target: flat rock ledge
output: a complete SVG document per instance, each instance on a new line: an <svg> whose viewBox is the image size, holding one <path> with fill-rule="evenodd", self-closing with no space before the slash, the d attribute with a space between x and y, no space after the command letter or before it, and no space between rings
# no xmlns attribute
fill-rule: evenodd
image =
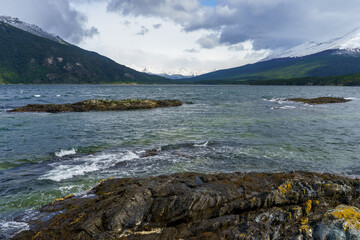
<svg viewBox="0 0 360 240"><path fill-rule="evenodd" d="M300 102L312 105L322 104L335 103L343 103L351 101L351 100L343 98L335 97L320 97L318 98L310 98L312 99L299 98L285 99L288 101Z"/></svg>
<svg viewBox="0 0 360 240"><path fill-rule="evenodd" d="M290 173L224 173L214 174L182 173L166 176L143 178L108 179L102 181L88 193L82 196L67 196L41 208L38 216L30 222L30 230L23 231L12 239L171 239L282 239L351 240L360 239L360 180L333 175L304 172L292 172Z"/></svg>
<svg viewBox="0 0 360 240"><path fill-rule="evenodd" d="M52 113L65 112L76 112L99 111L113 111L126 110L149 109L163 107L168 107L179 106L183 104L180 100L161 100L139 99L111 100L101 99L92 99L70 104L31 104L8 111L11 112L48 112Z"/></svg>

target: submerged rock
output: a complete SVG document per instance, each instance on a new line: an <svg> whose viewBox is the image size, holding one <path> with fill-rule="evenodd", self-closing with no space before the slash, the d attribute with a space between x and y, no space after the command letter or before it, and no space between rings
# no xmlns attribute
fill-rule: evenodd
<svg viewBox="0 0 360 240"><path fill-rule="evenodd" d="M88 100L71 104L30 104L26 106L17 108L9 111L12 112L48 112L52 113L63 112L75 112L98 111L109 111L126 110L147 109L165 107L179 106L183 104L180 100L161 100L139 99L111 100L101 99L91 99L93 100Z"/></svg>
<svg viewBox="0 0 360 240"><path fill-rule="evenodd" d="M166 176L143 178L109 179L101 182L89 192L91 198L83 198L68 196L43 207L38 217L30 222L30 229L17 234L13 239L260 239L316 239L320 240L351 239L360 239L360 187L360 180L333 175L303 172L291 173L227 173L212 174L182 173ZM51 216L49 220L46 216Z"/></svg>
<svg viewBox="0 0 360 240"><path fill-rule="evenodd" d="M298 98L286 99L287 101L291 101L300 102L312 105L322 104L335 103L343 103L351 101L351 100L343 98L333 97L321 97L317 98L310 98L312 99Z"/></svg>

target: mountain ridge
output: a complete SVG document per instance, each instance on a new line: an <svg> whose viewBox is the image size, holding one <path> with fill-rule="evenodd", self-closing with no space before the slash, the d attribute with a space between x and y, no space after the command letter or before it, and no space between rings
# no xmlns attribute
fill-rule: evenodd
<svg viewBox="0 0 360 240"><path fill-rule="evenodd" d="M345 50L348 52L353 52L360 53L360 27L358 27L341 37L336 38L323 42L319 43L315 42L308 42L298 45L294 47L271 55L259 61L265 61L279 58L296 57L300 57L309 55L317 53L328 50Z"/></svg>
<svg viewBox="0 0 360 240"><path fill-rule="evenodd" d="M3 21L0 21L0 84L85 84L98 84L102 83L111 84L120 84L124 83L129 84L150 84L169 83L171 80L162 77L145 74L129 68L95 52L88 51L67 43L34 34L15 27Z"/></svg>
<svg viewBox="0 0 360 240"><path fill-rule="evenodd" d="M32 34L52 40L59 43L68 44L67 42L60 37L52 33L47 32L42 29L36 25L27 23L22 21L18 18L14 18L9 16L0 16L0 22L3 22L8 24L12 26Z"/></svg>
<svg viewBox="0 0 360 240"><path fill-rule="evenodd" d="M246 83L250 84L253 80L262 83L269 80L276 85L276 81L285 82L282 80L297 79L302 79L310 77L314 77L319 78L344 76L344 80L347 79L345 84L349 82L347 78L353 74L360 73L360 28L356 29L340 38L336 38L319 44L311 43L306 43L293 48L276 55L270 56L268 60L264 59L256 63L228 69L219 70L188 79L182 79L184 81L207 84L217 84L221 83L242 84ZM341 78L336 80L339 84L344 84ZM308 82L310 81L297 81L299 83ZM327 82L322 79L321 82L323 84ZM351 81L352 85L358 85ZM333 85L333 82L328 83ZM306 49L303 51L300 49Z"/></svg>

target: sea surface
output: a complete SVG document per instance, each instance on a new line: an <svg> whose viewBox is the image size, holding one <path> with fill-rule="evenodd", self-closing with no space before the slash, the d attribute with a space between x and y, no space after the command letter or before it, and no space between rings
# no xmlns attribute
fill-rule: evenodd
<svg viewBox="0 0 360 240"><path fill-rule="evenodd" d="M101 180L110 177L142 177L190 171L209 173L214 172L277 172L299 170L334 173L356 177L360 176L360 87L276 86L109 86L87 85L0 85L0 239L4 239L21 230L28 228L26 221L32 217L40 206L51 202L55 199L70 194L83 194ZM47 113L8 113L7 110L29 104L60 103L71 103L88 99L125 99L127 98L178 99L186 103L179 107L145 110L105 112L64 113L53 114ZM311 106L304 104L285 101L286 98L301 97L319 97L332 96L350 98L351 102L346 103ZM146 156L145 152L153 149L156 155Z"/></svg>

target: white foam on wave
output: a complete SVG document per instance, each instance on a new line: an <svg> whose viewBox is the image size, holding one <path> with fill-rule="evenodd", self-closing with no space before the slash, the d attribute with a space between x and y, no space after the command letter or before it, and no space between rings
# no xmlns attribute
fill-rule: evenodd
<svg viewBox="0 0 360 240"><path fill-rule="evenodd" d="M262 99L269 102L275 102L281 104L288 102L289 101L287 101L283 98L274 98L270 99Z"/></svg>
<svg viewBox="0 0 360 240"><path fill-rule="evenodd" d="M270 108L273 110L278 109L294 109L297 107L293 106L284 106L280 107L274 107Z"/></svg>
<svg viewBox="0 0 360 240"><path fill-rule="evenodd" d="M62 162L51 163L52 169L48 173L44 175L39 178L41 181L46 179L58 182L78 176L93 172L110 168L116 165L117 163L132 160L139 158L139 155L130 151L125 152L115 153L104 153L97 155L90 155L85 157L75 158L70 161L66 161L66 165Z"/></svg>
<svg viewBox="0 0 360 240"><path fill-rule="evenodd" d="M206 143L200 144L194 144L195 147L206 147L208 145L209 141L204 142Z"/></svg>
<svg viewBox="0 0 360 240"><path fill-rule="evenodd" d="M58 157L62 157L70 155L72 155L76 154L76 149L73 148L69 150L65 150L61 149L59 152L55 152L55 155Z"/></svg>
<svg viewBox="0 0 360 240"><path fill-rule="evenodd" d="M0 221L0 232L3 233L17 233L24 230L29 230L29 226L28 224L24 222L8 221ZM1 238L1 234L0 236Z"/></svg>
<svg viewBox="0 0 360 240"><path fill-rule="evenodd" d="M40 95L33 95L34 97L39 98L42 96Z"/></svg>
<svg viewBox="0 0 360 240"><path fill-rule="evenodd" d="M348 97L343 99L350 100L357 100L357 98L353 97Z"/></svg>
<svg viewBox="0 0 360 240"><path fill-rule="evenodd" d="M57 97L61 97L61 95L59 94L57 95L55 96Z"/></svg>

